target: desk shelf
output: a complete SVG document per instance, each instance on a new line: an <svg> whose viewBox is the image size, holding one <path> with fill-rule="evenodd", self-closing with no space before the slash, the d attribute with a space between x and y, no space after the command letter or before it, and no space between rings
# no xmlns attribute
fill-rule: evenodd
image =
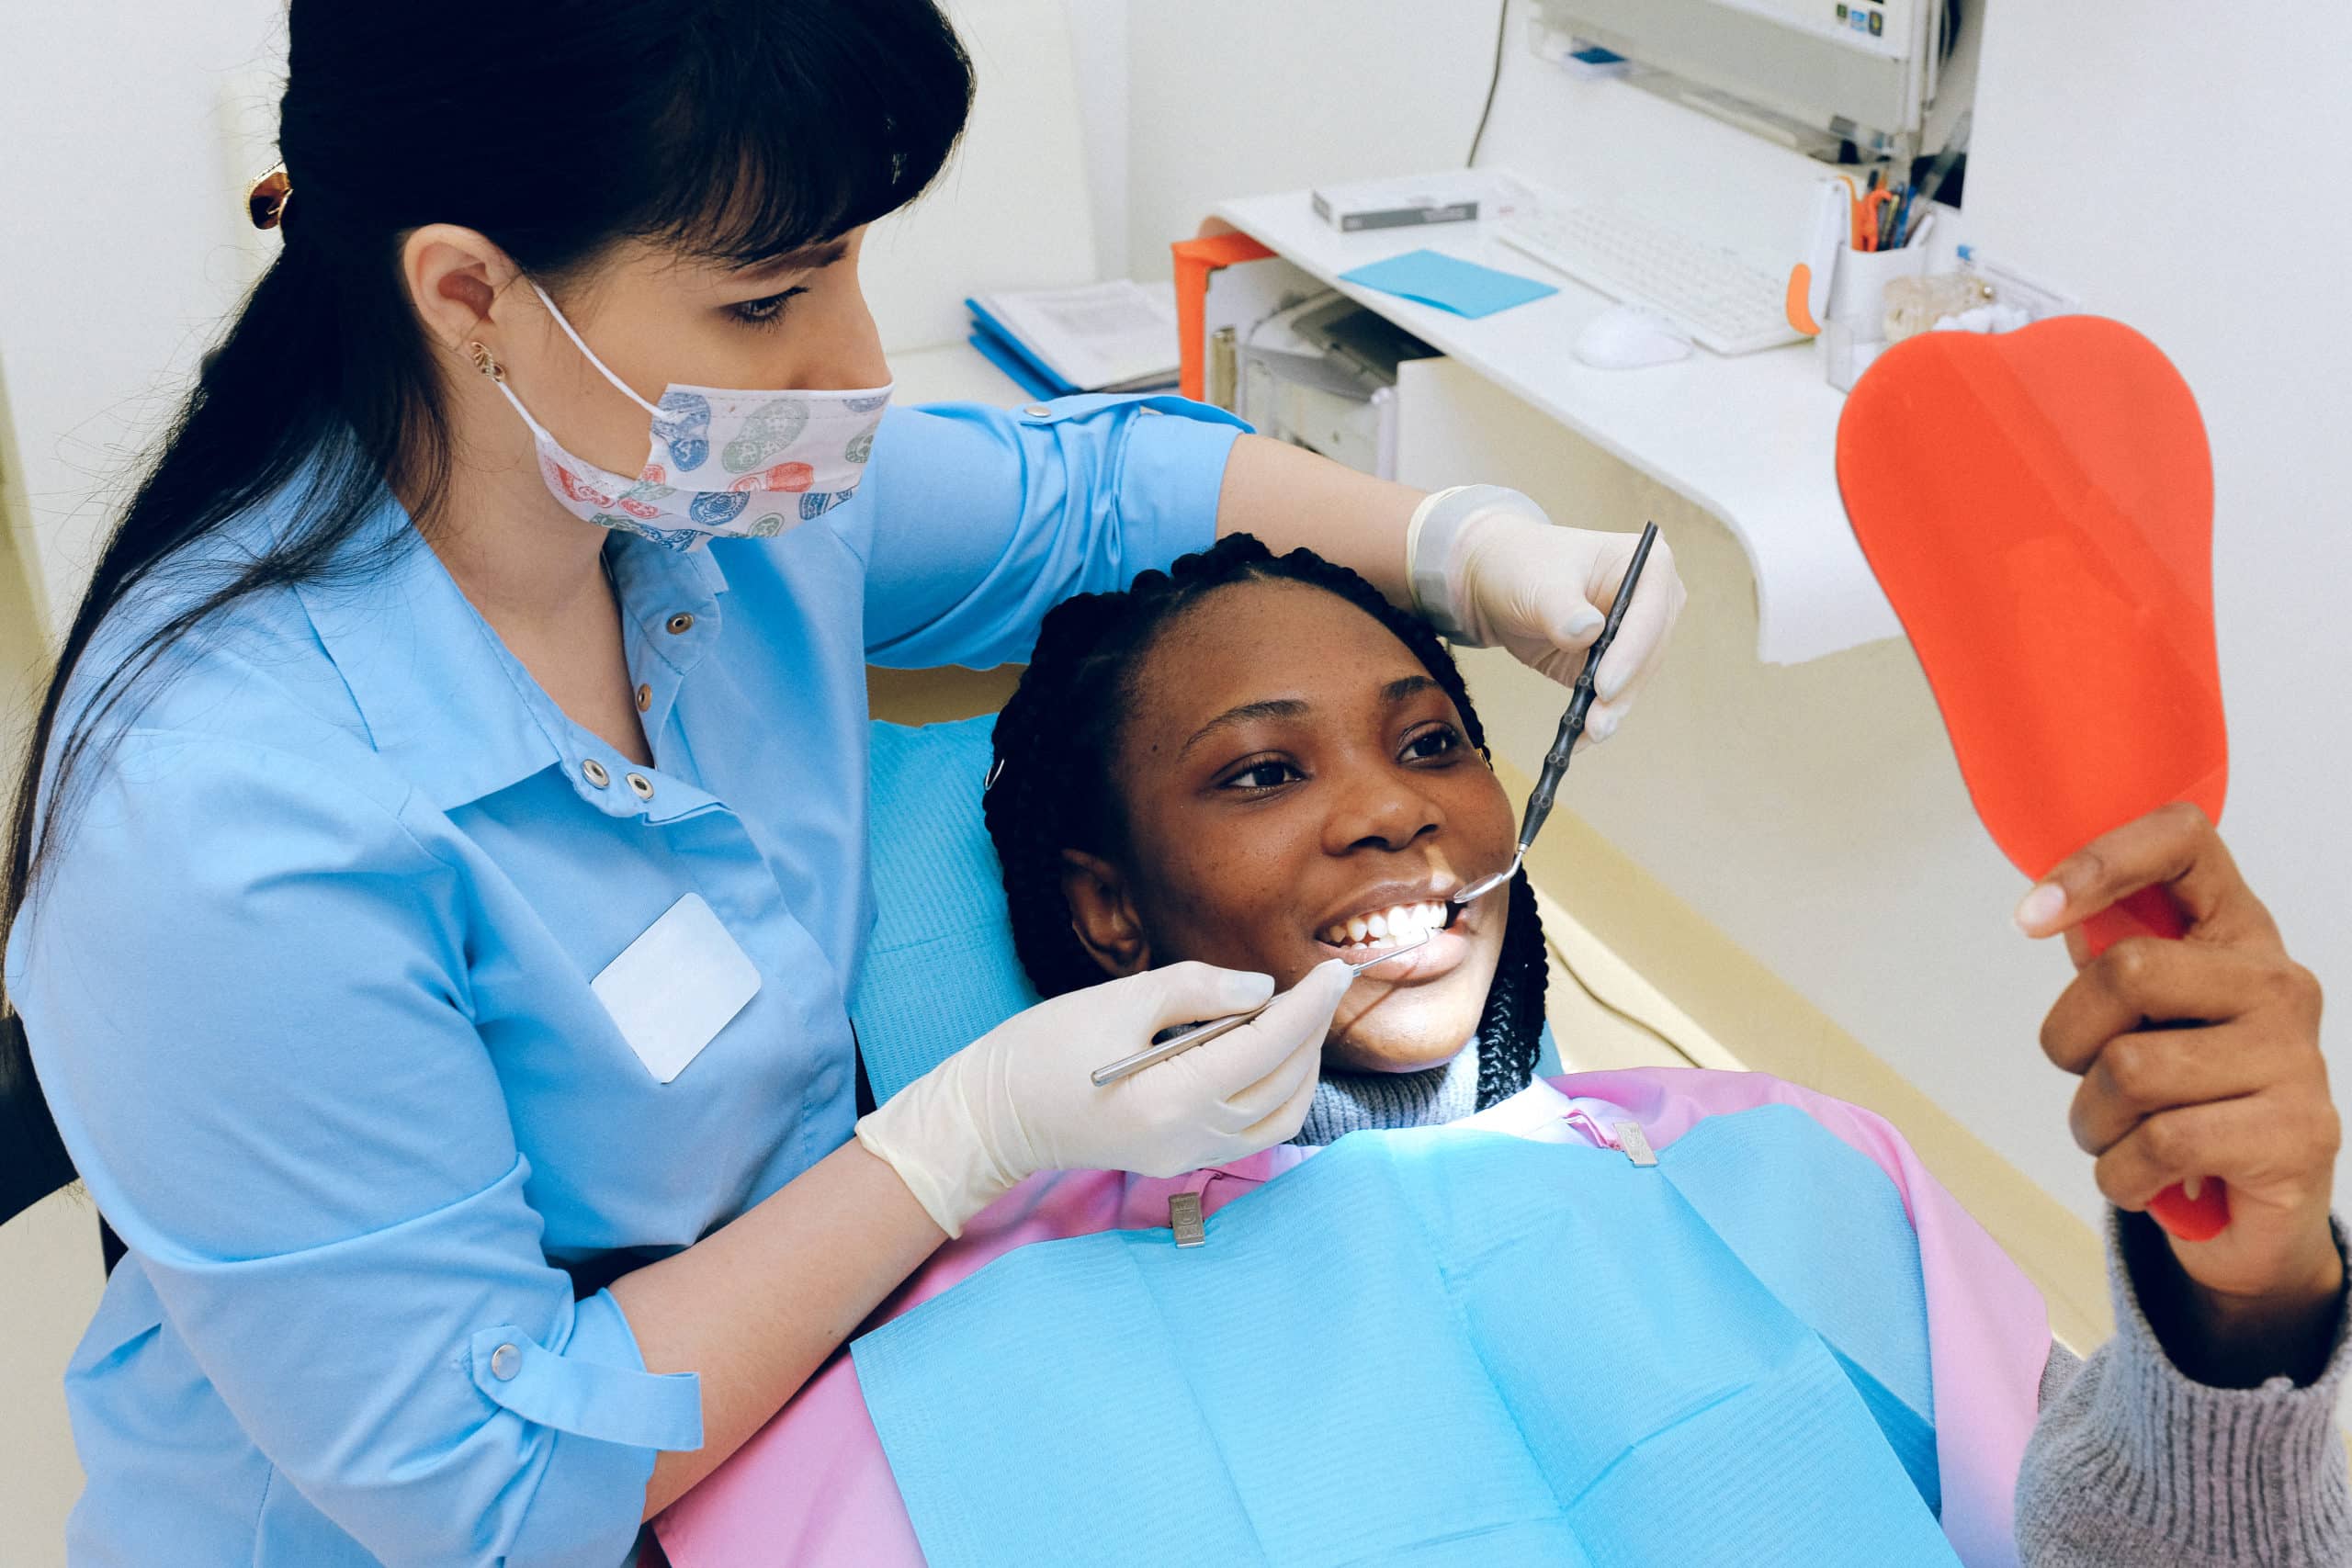
<svg viewBox="0 0 2352 1568"><path fill-rule="evenodd" d="M1833 453L1842 397L1827 386L1809 343L1727 358L1699 348L1684 362L1629 371L1599 371L1575 360L1571 346L1585 325L1612 301L1499 243L1487 222L1341 233L1316 216L1304 191L1228 201L1216 210L1223 219L1312 276L1396 322L1603 450L1708 510L1740 541L1754 576L1758 611L1758 658L1766 663L1794 664L1902 634L1851 534L1834 481ZM1558 294L1475 321L1339 280L1344 271L1421 247L1558 285Z"/></svg>

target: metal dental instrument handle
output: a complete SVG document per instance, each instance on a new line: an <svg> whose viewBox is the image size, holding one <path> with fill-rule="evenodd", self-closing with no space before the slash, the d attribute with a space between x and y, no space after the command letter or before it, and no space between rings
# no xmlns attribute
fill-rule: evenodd
<svg viewBox="0 0 2352 1568"><path fill-rule="evenodd" d="M1194 1026L1092 1072L1090 1077L1096 1087L1105 1087L1204 1044L1257 1019L1277 998L1270 998L1268 1001L1246 1011ZM1349 967L1352 976L1360 976L1370 968L1414 950L1430 941L1430 933L1425 931L1419 939Z"/></svg>
<svg viewBox="0 0 2352 1568"><path fill-rule="evenodd" d="M1602 628L1593 643L1572 691L1571 699L1526 806L1516 852L1506 868L1453 892L1450 902L1464 906L1501 886L1516 874L1550 811L1576 745L1584 733L1589 708L1595 699L1595 679L1598 666L1615 637L1631 604L1640 576L1659 530L1653 521L1645 525Z"/></svg>

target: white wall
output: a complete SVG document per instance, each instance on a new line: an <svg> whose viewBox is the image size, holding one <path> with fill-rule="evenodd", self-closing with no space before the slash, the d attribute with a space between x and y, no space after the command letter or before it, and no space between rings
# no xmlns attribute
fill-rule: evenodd
<svg viewBox="0 0 2352 1568"><path fill-rule="evenodd" d="M864 249L860 277L888 354L962 343L969 329L964 299L981 292L1078 284L1096 278L1102 237L1089 197L1099 174L1107 182L1119 137L1089 137L1088 119L1114 128L1122 123L1124 97L1116 73L1100 68L1119 40L1115 27L1080 25L1079 0L944 0L973 63L978 94L959 151L932 188L913 205L875 222ZM1080 39L1093 77L1080 71ZM1106 157L1089 156L1103 141Z"/></svg>
<svg viewBox="0 0 2352 1568"><path fill-rule="evenodd" d="M210 0L203 6L156 7L137 20L97 25L86 6L11 6L0 56L0 372L6 376L32 513L32 534L52 616L62 618L77 602L116 484L170 411L218 319L251 277L253 243L221 130L224 99L273 94L265 78L279 54L282 0ZM248 180L268 159L241 169Z"/></svg>
<svg viewBox="0 0 2352 1568"><path fill-rule="evenodd" d="M1454 166L1466 158L1493 55L1495 6L1442 0L1127 0L1130 42L1129 267L1138 278L1170 275L1169 243L1191 235L1215 203L1231 197L1301 187L1321 182Z"/></svg>

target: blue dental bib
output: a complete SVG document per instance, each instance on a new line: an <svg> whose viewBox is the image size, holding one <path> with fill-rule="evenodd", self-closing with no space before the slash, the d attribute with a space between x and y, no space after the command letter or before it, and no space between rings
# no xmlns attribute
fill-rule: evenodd
<svg viewBox="0 0 2352 1568"><path fill-rule="evenodd" d="M1574 1568L1956 1564L1940 1529L1925 1301L1916 1241L1896 1190L1878 1167L1792 1107L1770 1107L1704 1121L1642 1168L1614 1151L1455 1128L1353 1135L1209 1218L1206 1247L1178 1250L1165 1230L1105 1233L1023 1247L854 1345L859 1381L923 1550L933 1568L975 1564L1563 1564Z"/></svg>

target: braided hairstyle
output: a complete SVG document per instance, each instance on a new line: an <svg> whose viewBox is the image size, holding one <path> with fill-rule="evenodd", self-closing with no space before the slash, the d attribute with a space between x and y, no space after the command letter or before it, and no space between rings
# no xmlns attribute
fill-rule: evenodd
<svg viewBox="0 0 2352 1568"><path fill-rule="evenodd" d="M1135 678L1162 631L1218 588L1250 581L1299 582L1336 594L1371 616L1406 646L1455 705L1470 744L1487 755L1483 730L1457 667L1438 636L1421 620L1392 605L1363 577L1302 549L1276 558L1256 538L1239 534L1176 561L1168 571L1146 571L1125 592L1074 596L1046 615L1029 666L994 728L994 764L984 797L985 818L1001 865L1017 953L1036 990L1046 998L1102 982L1104 976L1073 931L1063 885L1063 850L1112 854L1125 837L1112 771L1123 717L1133 705ZM1512 880L1505 940L1477 1032L1480 1108L1496 1103L1529 1083L1539 1053L1547 969L1539 916L1523 871Z"/></svg>

